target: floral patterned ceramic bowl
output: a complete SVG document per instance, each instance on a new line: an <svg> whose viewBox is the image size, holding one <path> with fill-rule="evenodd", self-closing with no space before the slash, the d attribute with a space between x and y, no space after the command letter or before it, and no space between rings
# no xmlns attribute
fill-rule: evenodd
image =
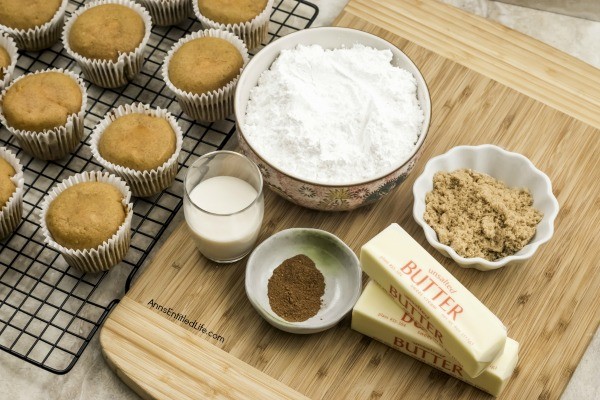
<svg viewBox="0 0 600 400"><path fill-rule="evenodd" d="M241 151L259 166L265 180L271 189L288 200L305 207L318 210L339 211L349 210L375 202L385 196L406 179L422 152L422 146L428 131L431 114L431 103L428 88L422 75L416 66L405 54L392 44L376 36L354 29L330 27L303 30L286 36L265 47L246 66L239 79L234 102L237 125L237 134ZM251 89L256 86L261 73L269 68L282 50L293 48L300 44L304 45L317 44L329 49L352 45L357 43L379 49L389 49L393 55L393 63L411 72L417 81L417 95L425 116L419 138L413 151L407 159L399 160L392 170L385 171L371 179L341 185L317 183L283 172L271 163L250 145L245 136L242 128L245 120L245 112Z"/></svg>

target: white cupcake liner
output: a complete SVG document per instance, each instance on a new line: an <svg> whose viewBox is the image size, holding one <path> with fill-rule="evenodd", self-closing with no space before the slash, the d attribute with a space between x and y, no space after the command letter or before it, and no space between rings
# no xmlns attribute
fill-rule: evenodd
<svg viewBox="0 0 600 400"><path fill-rule="evenodd" d="M11 177L11 181L15 184L16 188L14 192L0 211L0 239L4 239L16 229L22 219L23 209L24 179L22 167L19 161L13 153L4 147L0 147L0 158L4 159L12 166L16 173Z"/></svg>
<svg viewBox="0 0 600 400"><path fill-rule="evenodd" d="M138 0L147 10L151 16L153 25L164 26L175 25L189 17L192 11L191 0Z"/></svg>
<svg viewBox="0 0 600 400"><path fill-rule="evenodd" d="M107 88L116 88L124 85L136 75L142 68L145 57L145 51L151 32L152 24L150 15L146 9L142 6L129 0L100 0L91 2L80 8L74 13L70 17L65 24L62 34L62 39L63 45L68 54L77 62L87 79L96 85ZM84 12L94 7L106 4L116 4L128 7L136 12L143 19L146 30L142 41L136 49L132 52L120 54L117 61L98 59L91 59L78 54L70 46L68 38L72 27L76 19Z"/></svg>
<svg viewBox="0 0 600 400"><path fill-rule="evenodd" d="M243 23L231 24L225 24L214 21L202 15L197 0L191 0L193 4L194 15L199 19L203 27L228 31L236 35L244 41L248 49L252 50L257 47L267 39L270 20L270 16L272 11L274 0L268 0L266 7L261 13L251 20Z"/></svg>
<svg viewBox="0 0 600 400"><path fill-rule="evenodd" d="M229 115L233 113L233 99L236 86L242 70L249 61L248 51L243 41L232 33L226 31L214 29L210 29L202 31L194 32L184 37L175 43L166 56L163 63L162 70L163 77L168 88L175 93L177 100L184 113L199 121L215 121L224 119ZM177 88L170 80L168 73L169 64L174 53L184 44L192 40L203 37L213 37L223 39L234 45L241 54L243 59L243 65L238 75L230 82L223 87L207 93L199 94L190 93Z"/></svg>
<svg viewBox="0 0 600 400"><path fill-rule="evenodd" d="M69 265L84 273L95 273L107 270L121 261L129 249L131 233L131 222L133 214L133 207L130 202L131 193L126 183L118 177L108 173L99 171L87 171L72 176L64 180L53 188L43 200L39 214L41 228L45 243L51 248L61 253ZM123 204L126 208L126 216L124 221L113 236L94 249L76 250L67 248L54 241L46 223L46 218L49 206L59 194L68 188L80 183L94 181L112 184L124 195Z"/></svg>
<svg viewBox="0 0 600 400"><path fill-rule="evenodd" d="M0 47L4 48L7 52L9 56L11 61L8 67L2 68L4 75L0 82L0 90L7 86L11 79L18 60L18 49L16 44L12 37L6 33L0 32Z"/></svg>
<svg viewBox="0 0 600 400"><path fill-rule="evenodd" d="M0 95L0 123L6 126L9 132L16 137L21 148L36 158L44 160L55 160L63 158L72 151L80 143L84 130L84 119L87 102L87 91L83 80L76 74L71 71L57 68L44 70L21 76L13 81L9 86L4 89ZM82 99L82 103L81 108L77 114L73 114L68 117L65 125L41 132L27 131L14 128L9 125L4 116L2 104L6 92L18 81L28 76L48 72L59 72L70 76L78 85L81 91Z"/></svg>
<svg viewBox="0 0 600 400"><path fill-rule="evenodd" d="M51 20L42 25L27 29L21 29L11 28L0 24L0 30L8 33L15 41L19 48L28 51L37 51L51 47L55 43L59 40L64 23L65 12L68 4L68 0L62 0L61 5Z"/></svg>
<svg viewBox="0 0 600 400"><path fill-rule="evenodd" d="M135 103L130 105L122 105L108 113L104 119L97 124L92 133L90 139L90 145L93 157L99 163L106 169L120 177L127 182L131 189L134 196L139 197L148 197L159 193L171 185L177 175L178 169L178 157L182 147L183 133L176 120L167 110L159 108L153 109L146 105L139 103ZM176 149L172 156L159 167L151 170L140 171L125 167L109 162L100 155L98 148L99 141L107 127L118 118L133 113L143 114L166 119L168 121L176 135Z"/></svg>

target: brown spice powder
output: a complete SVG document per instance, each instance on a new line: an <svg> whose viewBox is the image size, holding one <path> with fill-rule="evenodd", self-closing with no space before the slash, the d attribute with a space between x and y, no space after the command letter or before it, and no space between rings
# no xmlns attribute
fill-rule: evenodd
<svg viewBox="0 0 600 400"><path fill-rule="evenodd" d="M290 322L299 322L307 320L317 314L321 307L322 302L320 298L324 295L325 283L323 275L316 267L314 262L307 255L299 254L282 262L274 271L268 283L268 295L270 306L275 313L284 319Z"/></svg>
<svg viewBox="0 0 600 400"><path fill-rule="evenodd" d="M450 172L437 172L433 178L434 189L426 195L426 210L423 218L436 232L439 241L451 247L460 255L467 258L480 257L492 261L516 253L524 247L535 234L537 225L544 215L532 206L533 198L527 189L507 187L504 183L490 176L467 169Z"/></svg>

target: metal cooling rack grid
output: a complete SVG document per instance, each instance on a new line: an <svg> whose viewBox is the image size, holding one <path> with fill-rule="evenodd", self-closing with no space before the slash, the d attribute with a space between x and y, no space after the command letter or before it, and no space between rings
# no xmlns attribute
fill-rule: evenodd
<svg viewBox="0 0 600 400"><path fill-rule="evenodd" d="M88 84L88 109L86 114L85 141L66 159L55 162L47 162L34 159L22 152L5 129L0 129L0 144L16 153L24 168L26 191L24 198L24 218L17 231L0 244L0 349L53 373L63 374L71 370L113 306L118 302L117 296L126 277L125 290L181 206L182 184L188 166L202 154L222 148L235 131L235 121L230 119L210 124L197 123L185 116L162 81L160 71L164 56L170 47L185 34L201 29L200 23L191 18L178 26L153 28L146 61L142 72L127 86L114 90L101 88ZM124 261L107 273L83 275L68 266L59 254L45 246L39 229L37 212L41 201L50 188L72 174L101 167L93 161L89 147L89 134L97 122L113 107L136 101L168 109L177 119L185 133L178 177L171 187L157 196L146 199L135 199L131 247ZM287 34L310 26L318 13L317 7L302 0L277 0L271 18L269 42ZM58 43L50 49L37 53L20 53L16 75L51 67L68 68L78 73L82 72ZM82 5L82 1L71 1L67 13L72 12Z"/></svg>

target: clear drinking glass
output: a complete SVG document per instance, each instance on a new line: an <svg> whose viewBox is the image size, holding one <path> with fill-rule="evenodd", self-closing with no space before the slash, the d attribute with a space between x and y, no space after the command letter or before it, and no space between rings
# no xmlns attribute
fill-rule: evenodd
<svg viewBox="0 0 600 400"><path fill-rule="evenodd" d="M194 238L197 248L207 258L220 263L230 263L241 259L249 253L257 240L264 214L263 183L262 176L256 164L241 154L229 151L215 151L202 156L189 167L184 182L184 213L186 222Z"/></svg>

